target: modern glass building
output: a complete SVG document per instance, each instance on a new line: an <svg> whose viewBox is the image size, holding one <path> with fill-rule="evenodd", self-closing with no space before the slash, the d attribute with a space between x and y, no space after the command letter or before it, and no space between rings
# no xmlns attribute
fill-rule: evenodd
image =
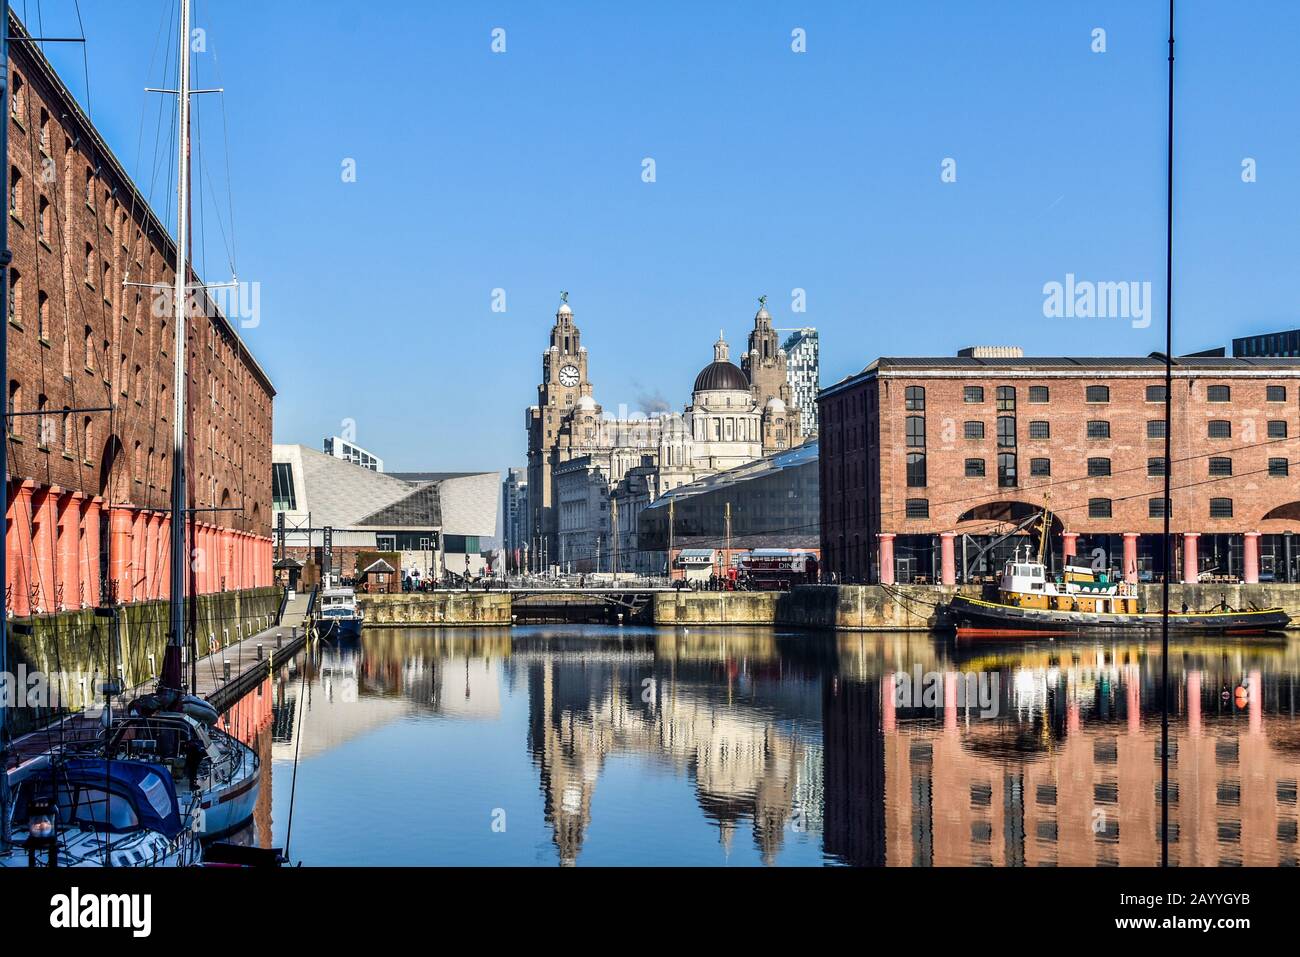
<svg viewBox="0 0 1300 957"><path fill-rule="evenodd" d="M1242 358L1259 357L1300 357L1300 329L1282 332L1271 333L1233 339L1232 353L1234 357Z"/></svg>
<svg viewBox="0 0 1300 957"><path fill-rule="evenodd" d="M665 492L641 512L639 523L639 547L643 550L667 553L669 545L669 513L673 516L672 550L726 547L729 535L732 549L785 548L815 551L819 548L819 499L818 444L815 440Z"/></svg>

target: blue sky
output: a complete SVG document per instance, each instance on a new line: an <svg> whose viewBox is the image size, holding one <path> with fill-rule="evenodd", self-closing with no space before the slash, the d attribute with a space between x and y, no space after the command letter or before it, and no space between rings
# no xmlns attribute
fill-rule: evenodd
<svg viewBox="0 0 1300 957"><path fill-rule="evenodd" d="M826 386L883 354L949 354L970 343L1017 343L1031 354L1144 354L1163 345L1166 12L1162 0L1051 2L654 3L232 2L196 1L195 25L206 29L209 53L197 58L198 83L225 86L239 278L261 283L262 323L244 335L277 386L275 440L314 445L352 418L357 440L396 469L499 469L525 460L524 408L532 402L559 291L567 288L588 349L596 397L609 411L655 394L680 407L720 328L739 346L763 292L779 327L818 326ZM1179 5L1175 348L1186 352L1226 343L1232 336L1297 326L1293 272L1300 247L1299 67L1290 46L1300 30L1299 4L1184 0ZM148 157L156 124L147 55L174 0L82 3L94 121L133 171L143 112ZM1150 329L1119 319L1044 319L1042 285L1070 274L1096 281L1150 281L1155 302ZM213 185L225 193L218 102L201 103ZM204 227L209 281L229 279L221 237L209 210ZM71 0L42 0L45 33L78 33ZM65 46L48 51L75 92L85 96L80 49ZM792 29L806 30L807 53L791 52ZM792 289L806 289L807 312L791 312ZM506 30L506 53L491 52L492 29ZM14 0L34 29L37 0ZM1244 158L1257 161L1257 182L1241 182ZM957 182L940 181L944 158L956 160ZM491 311L493 289L505 289L507 312ZM642 182L643 158L655 159L656 182ZM1106 30L1106 52L1091 52L1096 27ZM357 182L343 183L342 163L356 160Z"/></svg>

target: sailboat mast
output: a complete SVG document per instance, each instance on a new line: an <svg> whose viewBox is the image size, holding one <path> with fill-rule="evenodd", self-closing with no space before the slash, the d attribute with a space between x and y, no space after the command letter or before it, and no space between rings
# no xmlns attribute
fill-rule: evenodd
<svg viewBox="0 0 1300 957"><path fill-rule="evenodd" d="M188 236L190 65L189 50L190 0L180 0L179 56L178 61L178 154L176 262L174 295L175 317L172 474L171 493L170 580L170 629L161 682L164 687L180 689L182 680L181 653L184 641L186 573L188 569L185 455L185 380L187 336L188 276L187 248Z"/></svg>

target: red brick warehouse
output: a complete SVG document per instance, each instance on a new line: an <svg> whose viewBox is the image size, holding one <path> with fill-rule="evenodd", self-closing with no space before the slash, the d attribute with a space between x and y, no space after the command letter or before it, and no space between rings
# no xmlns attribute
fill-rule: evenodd
<svg viewBox="0 0 1300 957"><path fill-rule="evenodd" d="M8 438L9 474L7 614L19 617L95 605L105 596L128 602L169 597L169 508L174 321L170 308L154 309L154 283L173 286L175 244L35 43L10 43L9 173L11 266L9 270L8 393L11 411L32 414L11 416ZM190 441L188 476L193 496L197 589L204 593L272 584L269 497L273 386L225 316L198 316L188 324L187 371ZM22 36L23 26L14 17L10 32Z"/></svg>
<svg viewBox="0 0 1300 957"><path fill-rule="evenodd" d="M996 572L1025 537L1015 536L975 562L970 556L1047 504L1054 515L1051 564L1058 568L1066 555L1103 559L1133 581L1158 579L1163 574L1160 540L1164 519L1164 362L1162 358L981 357L965 355L951 358L879 358L862 372L820 392L820 509L824 568L844 581L883 582L922 580L953 583L966 565L967 578ZM1300 499L1294 475L1300 464L1300 360L1290 358L1181 357L1174 360L1171 439L1172 528L1177 534L1174 579L1193 582L1205 574L1244 582L1300 580L1300 547L1292 549L1292 535L1300 526Z"/></svg>

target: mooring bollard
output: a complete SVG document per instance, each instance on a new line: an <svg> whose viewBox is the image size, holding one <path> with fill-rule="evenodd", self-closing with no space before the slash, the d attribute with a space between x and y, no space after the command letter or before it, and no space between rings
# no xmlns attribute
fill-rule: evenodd
<svg viewBox="0 0 1300 957"><path fill-rule="evenodd" d="M229 681L231 676L231 664L229 659L223 659L223 680Z"/></svg>
<svg viewBox="0 0 1300 957"><path fill-rule="evenodd" d="M259 661L263 660L264 656L264 647L262 642L257 643L257 660Z"/></svg>

